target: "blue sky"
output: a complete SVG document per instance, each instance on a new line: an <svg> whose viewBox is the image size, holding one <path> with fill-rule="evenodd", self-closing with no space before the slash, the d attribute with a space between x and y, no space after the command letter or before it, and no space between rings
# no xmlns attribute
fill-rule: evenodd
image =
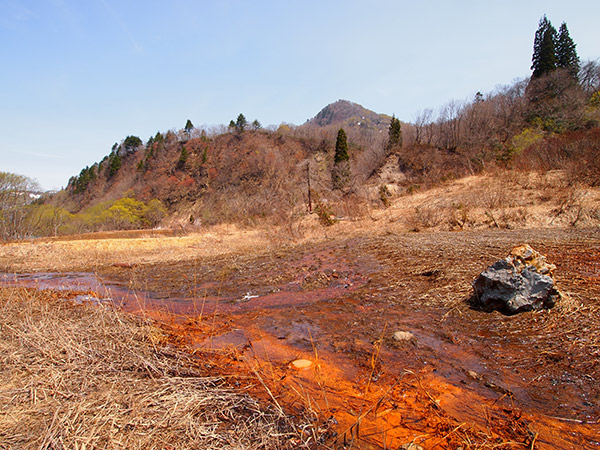
<svg viewBox="0 0 600 450"><path fill-rule="evenodd" d="M0 0L0 170L22 174L37 179L44 189L64 187L70 177L108 154L113 144L132 134L145 140L158 131L182 128L189 117L196 126L226 124L241 112L250 120L257 119L264 125L286 123L302 124L327 104L340 99L351 100L377 112L397 115L402 121L412 121L419 110L439 107L450 100L471 98L477 91L485 92L529 75L533 39L540 17L545 13L557 29L565 20L582 60L600 58L600 35L596 21L600 8L598 1L416 1L239 0L221 1L181 0L161 1L95 0Z"/></svg>

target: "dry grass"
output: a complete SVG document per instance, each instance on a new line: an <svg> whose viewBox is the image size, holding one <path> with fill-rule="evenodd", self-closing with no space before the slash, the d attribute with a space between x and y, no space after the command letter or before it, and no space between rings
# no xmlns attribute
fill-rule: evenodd
<svg viewBox="0 0 600 450"><path fill-rule="evenodd" d="M283 224L259 224L253 228L241 228L235 225L217 225L201 229L180 230L180 234L170 231L135 231L91 234L67 240L51 239L27 241L0 245L0 272L69 271L92 271L115 264L153 264L205 259L216 256L275 251L290 244L313 243L338 237L368 233L383 234L387 232L473 230L491 228L516 229L594 227L600 226L600 189L569 184L565 171L554 171L541 174L512 171L500 171L486 176L471 176L391 199L389 207L371 209L358 205L354 199L346 199L336 206L341 215L333 227L323 227L315 214L290 218Z"/></svg>
<svg viewBox="0 0 600 450"><path fill-rule="evenodd" d="M263 449L300 448L302 443L288 418L277 408L266 407L238 389L232 390L222 377L206 376L205 363L167 346L162 332L146 321L133 318L101 305L75 305L48 291L0 288L0 449L88 449L92 448L115 449ZM240 378L236 382L246 388L257 381Z"/></svg>
<svg viewBox="0 0 600 450"><path fill-rule="evenodd" d="M115 264L146 264L172 262L233 253L241 253L269 245L269 241L264 233L259 230L238 229L237 227L221 225L202 232L192 233L183 236L121 238L102 234L91 235L86 239L64 240L44 240L5 244L0 247L0 271L10 272L88 270L94 270L100 267Z"/></svg>
<svg viewBox="0 0 600 450"><path fill-rule="evenodd" d="M594 227L600 225L600 190L586 186L569 184L565 171L554 171L541 174L512 171L500 171L485 175L471 176L449 182L393 200L390 208L383 212L376 212L373 217L401 224L408 230L413 231L430 230L437 231L491 228L513 229L518 228Z"/></svg>

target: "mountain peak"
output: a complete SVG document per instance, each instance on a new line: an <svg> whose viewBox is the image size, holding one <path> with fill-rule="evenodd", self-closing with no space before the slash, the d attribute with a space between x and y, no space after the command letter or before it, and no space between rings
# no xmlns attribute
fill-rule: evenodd
<svg viewBox="0 0 600 450"><path fill-rule="evenodd" d="M379 114L366 108L359 104L341 99L326 106L313 118L308 121L307 124L314 125L321 127L325 127L330 125L351 126L362 126L369 124L378 128L382 126L385 127L388 125L390 117L384 114Z"/></svg>

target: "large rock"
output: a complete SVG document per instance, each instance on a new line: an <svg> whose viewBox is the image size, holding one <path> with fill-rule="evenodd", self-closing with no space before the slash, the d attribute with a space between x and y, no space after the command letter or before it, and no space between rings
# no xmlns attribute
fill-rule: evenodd
<svg viewBox="0 0 600 450"><path fill-rule="evenodd" d="M482 272L473 283L474 295L474 305L486 311L499 310L508 314L512 314L545 308L551 308L560 297L560 292L556 289L552 274L555 266L546 262L545 257L534 250L528 244L513 248L508 257L495 263Z"/></svg>

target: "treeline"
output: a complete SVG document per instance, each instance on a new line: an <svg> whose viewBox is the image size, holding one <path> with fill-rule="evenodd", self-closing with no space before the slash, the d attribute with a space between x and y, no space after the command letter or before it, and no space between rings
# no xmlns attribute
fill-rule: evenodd
<svg viewBox="0 0 600 450"><path fill-rule="evenodd" d="M580 132L576 136L584 136L586 132L598 127L600 123L600 66L597 61L590 61L580 64L575 45L570 36L566 23L562 23L558 32L544 15L535 34L532 59L532 78L517 81L485 95L479 92L469 101L451 101L442 106L437 113L430 109L419 111L412 125L406 125L406 145L399 154L400 168L413 178L419 178L423 181L435 182L442 177L454 177L481 171L493 165L511 166L516 158L528 149L541 149L540 142L566 133ZM540 162L540 169L547 165ZM532 150L526 153L532 155Z"/></svg>

